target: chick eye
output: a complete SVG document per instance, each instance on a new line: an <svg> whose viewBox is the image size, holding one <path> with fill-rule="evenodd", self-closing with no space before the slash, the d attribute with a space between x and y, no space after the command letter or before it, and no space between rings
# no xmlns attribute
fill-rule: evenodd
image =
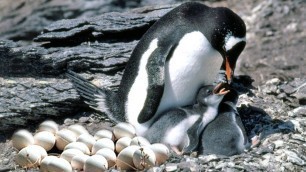
<svg viewBox="0 0 306 172"><path fill-rule="evenodd" d="M212 91L211 90L207 90L207 92L206 93L210 95L211 93L212 95Z"/></svg>

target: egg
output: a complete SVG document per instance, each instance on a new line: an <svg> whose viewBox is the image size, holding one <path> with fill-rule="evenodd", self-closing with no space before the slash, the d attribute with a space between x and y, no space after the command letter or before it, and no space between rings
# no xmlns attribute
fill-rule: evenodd
<svg viewBox="0 0 306 172"><path fill-rule="evenodd" d="M107 160L102 156L100 155L94 155L90 157L85 161L84 168L84 172L102 172L107 170L108 168Z"/></svg>
<svg viewBox="0 0 306 172"><path fill-rule="evenodd" d="M116 159L116 164L119 170L136 170L136 169L133 162L133 156L134 152L140 148L141 147L137 146L133 145L134 146L129 146L123 149L118 155Z"/></svg>
<svg viewBox="0 0 306 172"><path fill-rule="evenodd" d="M35 149L39 151L41 156L41 161L43 159L48 155L45 149L42 147L38 145L29 145L28 148L30 148Z"/></svg>
<svg viewBox="0 0 306 172"><path fill-rule="evenodd" d="M103 148L99 150L96 153L96 155L101 155L106 159L108 163L108 167L113 167L115 165L116 161L116 155L114 151L110 149L107 148Z"/></svg>
<svg viewBox="0 0 306 172"><path fill-rule="evenodd" d="M115 147L114 142L111 140L107 138L103 138L99 140L97 140L97 142L93 145L92 150L92 154L96 154L97 151L103 148L107 148L113 150L114 152Z"/></svg>
<svg viewBox="0 0 306 172"><path fill-rule="evenodd" d="M40 164L40 169L39 167L40 171L41 172L49 172L47 167L48 167L49 162L53 160L54 159L58 159L58 157L54 156L48 156L44 158L43 159Z"/></svg>
<svg viewBox="0 0 306 172"><path fill-rule="evenodd" d="M136 137L134 137L131 141L130 145L147 146L151 144L150 143L146 138L139 136Z"/></svg>
<svg viewBox="0 0 306 172"><path fill-rule="evenodd" d="M29 131L25 130L21 129L23 130L20 130L14 133L12 137L12 141L13 147L19 150L20 150L30 145L34 144L34 138L33 136Z"/></svg>
<svg viewBox="0 0 306 172"><path fill-rule="evenodd" d="M98 140L102 138L107 138L113 140L114 140L114 136L112 132L108 130L104 129L97 131L95 135L94 136L95 139Z"/></svg>
<svg viewBox="0 0 306 172"><path fill-rule="evenodd" d="M132 125L128 123L120 122L122 123L118 123L115 127L114 125L113 130L114 135L117 140L123 137L128 137L132 138L136 135L136 131L133 125Z"/></svg>
<svg viewBox="0 0 306 172"><path fill-rule="evenodd" d="M70 130L74 132L75 133L77 137L82 134L86 134L84 133L88 134L88 132L83 126L76 124L74 125L72 125L68 127L68 130Z"/></svg>
<svg viewBox="0 0 306 172"><path fill-rule="evenodd" d="M123 137L121 138L118 140L117 140L115 148L116 152L119 153L125 148L129 146L132 140L131 138L127 137Z"/></svg>
<svg viewBox="0 0 306 172"><path fill-rule="evenodd" d="M56 137L56 146L59 150L63 150L67 144L72 143L70 142L75 142L77 137L74 132L70 131L72 130L65 129L61 129L63 130L58 131Z"/></svg>
<svg viewBox="0 0 306 172"><path fill-rule="evenodd" d="M155 153L156 159L156 165L160 165L164 163L166 161L167 161L170 155L170 151L169 151L168 147L163 144L159 143L154 143L156 144L153 144L149 146L148 147Z"/></svg>
<svg viewBox="0 0 306 172"><path fill-rule="evenodd" d="M56 158L58 159L52 159L48 164L47 168L49 172L71 172L73 171L70 163L66 160L61 158Z"/></svg>
<svg viewBox="0 0 306 172"><path fill-rule="evenodd" d="M54 147L56 139L53 133L52 133L48 131L43 131L36 133L34 136L34 144L38 145L42 147L47 151L51 150Z"/></svg>
<svg viewBox="0 0 306 172"><path fill-rule="evenodd" d="M68 150L64 150L60 156L60 158L64 159L68 161L70 163L73 157L77 155L83 155L85 154L81 151L77 149L66 149Z"/></svg>
<svg viewBox="0 0 306 172"><path fill-rule="evenodd" d="M133 157L133 161L134 165L137 169L142 170L150 168L154 166L156 162L156 157L154 152L148 147L141 147L134 152Z"/></svg>
<svg viewBox="0 0 306 172"><path fill-rule="evenodd" d="M15 158L15 162L22 167L25 168L37 167L39 164L41 160L41 154L38 149L36 149L32 147L26 147L22 149L18 152L18 153Z"/></svg>
<svg viewBox="0 0 306 172"><path fill-rule="evenodd" d="M83 170L85 162L85 161L91 156L87 155L83 154L85 155L77 155L73 157L71 161L71 165L73 169L79 171Z"/></svg>
<svg viewBox="0 0 306 172"><path fill-rule="evenodd" d="M90 155L90 151L88 147L84 143L80 142L73 142L69 143L69 144L65 146L64 150L71 149L77 149L81 151L85 154Z"/></svg>
<svg viewBox="0 0 306 172"><path fill-rule="evenodd" d="M55 135L58 131L58 124L53 121L49 120L42 122L39 126L38 130L39 132L43 131L47 131L53 133Z"/></svg>
<svg viewBox="0 0 306 172"><path fill-rule="evenodd" d="M76 141L79 142L81 142L84 143L91 151L92 147L96 141L96 140L92 135L84 133L85 134L82 134L78 137Z"/></svg>

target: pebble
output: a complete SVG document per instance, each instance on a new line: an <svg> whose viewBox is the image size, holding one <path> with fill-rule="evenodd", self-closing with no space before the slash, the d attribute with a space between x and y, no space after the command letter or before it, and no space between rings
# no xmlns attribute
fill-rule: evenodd
<svg viewBox="0 0 306 172"><path fill-rule="evenodd" d="M303 166L305 165L305 161L303 160L299 157L298 156L295 152L287 150L284 150L284 151L287 156L287 161L288 161L294 164L298 165Z"/></svg>

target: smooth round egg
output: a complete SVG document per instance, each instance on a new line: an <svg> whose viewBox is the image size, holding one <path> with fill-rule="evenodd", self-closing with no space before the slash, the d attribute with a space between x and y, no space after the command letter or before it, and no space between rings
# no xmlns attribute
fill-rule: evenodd
<svg viewBox="0 0 306 172"><path fill-rule="evenodd" d="M33 135L28 131L23 129L21 130L19 130L13 134L12 139L12 141L13 147L19 150L20 150L30 145L34 144L34 139Z"/></svg>
<svg viewBox="0 0 306 172"><path fill-rule="evenodd" d="M38 145L42 147L47 151L51 150L54 147L56 139L53 133L52 133L48 131L43 131L36 133L34 136L34 144Z"/></svg>
<svg viewBox="0 0 306 172"><path fill-rule="evenodd" d="M92 147L96 141L96 140L92 135L84 133L85 134L82 134L78 137L76 141L79 142L81 142L84 143L91 151Z"/></svg>
<svg viewBox="0 0 306 172"><path fill-rule="evenodd" d="M155 153L156 159L156 165L160 165L164 163L166 161L167 161L170 155L170 152L167 146L163 144L159 143L154 143L156 144L153 144L149 146L148 147Z"/></svg>
<svg viewBox="0 0 306 172"><path fill-rule="evenodd" d="M15 162L19 165L24 168L28 168L35 167L39 166L39 164L41 160L41 153L36 149L32 147L26 147L22 149L21 149L18 153L15 158Z"/></svg>
<svg viewBox="0 0 306 172"><path fill-rule="evenodd" d="M56 137L56 146L59 150L63 150L65 147L67 145L72 142L75 142L77 137L76 137L75 133L70 130L66 129L61 129L63 130L58 131Z"/></svg>
<svg viewBox="0 0 306 172"><path fill-rule="evenodd" d="M133 157L133 161L134 165L137 169L142 170L150 168L154 166L156 162L156 158L155 154L150 148L146 147L141 147L134 152Z"/></svg>
<svg viewBox="0 0 306 172"><path fill-rule="evenodd" d="M102 138L107 138L113 140L114 140L114 135L111 131L104 129L97 131L94 136L95 139L98 140Z"/></svg>
<svg viewBox="0 0 306 172"><path fill-rule="evenodd" d="M115 147L114 142L111 140L107 138L104 138L97 140L95 144L93 145L92 150L92 154L96 154L97 151L103 148L107 148L113 150L114 152Z"/></svg>
<svg viewBox="0 0 306 172"><path fill-rule="evenodd" d="M120 122L122 123L118 123L115 127L114 125L113 130L114 135L117 140L123 137L128 137L132 138L136 135L136 131L133 125L129 124L130 123Z"/></svg>
<svg viewBox="0 0 306 172"><path fill-rule="evenodd" d="M42 147L38 145L29 145L28 148L35 149L39 151L41 156L41 160L45 158L47 155L48 157L48 155L45 149Z"/></svg>
<svg viewBox="0 0 306 172"><path fill-rule="evenodd" d="M131 140L130 146L131 145L146 146L150 145L150 143L146 138L139 136L137 136L135 137Z"/></svg>
<svg viewBox="0 0 306 172"><path fill-rule="evenodd" d="M41 172L49 172L47 167L48 167L49 162L53 160L54 159L58 159L58 157L54 156L45 156L47 157L43 158L40 164L40 169L39 167L40 171Z"/></svg>
<svg viewBox="0 0 306 172"><path fill-rule="evenodd" d="M47 168L49 172L72 172L73 170L70 163L66 160L61 158L56 158L58 159L52 159L48 164Z"/></svg>
<svg viewBox="0 0 306 172"><path fill-rule="evenodd" d="M133 156L134 152L140 148L141 147L137 146L133 145L134 146L129 146L123 149L118 155L116 159L116 165L119 170L135 170L135 167L133 161Z"/></svg>
<svg viewBox="0 0 306 172"><path fill-rule="evenodd" d="M85 129L86 128L82 126L77 124L76 124L69 126L68 129L69 130L73 131L75 133L77 137L82 134L89 134L88 131Z"/></svg>
<svg viewBox="0 0 306 172"><path fill-rule="evenodd" d="M60 158L64 159L68 161L70 163L73 157L77 155L83 155L85 154L81 151L77 149L66 149L68 150L64 150L60 156Z"/></svg>
<svg viewBox="0 0 306 172"><path fill-rule="evenodd" d="M51 120L49 120L42 122L39 126L38 130L39 132L43 131L47 131L53 133L55 135L58 131L58 124Z"/></svg>
<svg viewBox="0 0 306 172"><path fill-rule="evenodd" d="M71 161L71 165L74 170L76 170L80 171L84 169L84 165L86 160L91 156L87 155L83 154L85 155L77 155L73 157Z"/></svg>
<svg viewBox="0 0 306 172"><path fill-rule="evenodd" d="M84 143L80 142L73 142L69 143L69 144L65 146L64 150L73 149L77 149L84 153L85 154L90 155L90 151L88 147Z"/></svg>
<svg viewBox="0 0 306 172"><path fill-rule="evenodd" d="M99 150L96 153L96 155L101 155L106 159L108 163L108 167L113 167L116 163L116 155L114 151L110 149L106 148L103 148Z"/></svg>
<svg viewBox="0 0 306 172"><path fill-rule="evenodd" d="M107 160L102 156L100 155L94 155L90 157L85 161L84 168L84 172L102 172L107 170L108 168Z"/></svg>
<svg viewBox="0 0 306 172"><path fill-rule="evenodd" d="M129 137L124 137L120 138L119 140L117 140L115 148L116 152L119 153L125 148L129 146L130 146L132 139Z"/></svg>

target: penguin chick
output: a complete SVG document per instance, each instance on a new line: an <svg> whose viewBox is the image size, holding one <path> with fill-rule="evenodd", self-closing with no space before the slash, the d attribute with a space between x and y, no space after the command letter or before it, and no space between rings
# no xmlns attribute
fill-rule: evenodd
<svg viewBox="0 0 306 172"><path fill-rule="evenodd" d="M191 144L196 146L190 146L196 148L198 144L200 135L201 132L206 125L216 117L217 113L218 106L222 99L224 95L229 92L223 87L217 94L213 93L214 87L215 86L209 85L201 88L197 95L197 103L193 105L180 108L176 108L166 112L150 126L148 130L144 135L151 143L163 143L171 147L176 153L181 154L182 149L187 146Z"/></svg>
<svg viewBox="0 0 306 172"><path fill-rule="evenodd" d="M222 155L229 156L242 153L244 150L249 148L250 146L245 130L236 108L236 104L238 99L238 92L231 88L229 93L225 95L222 101L219 106L218 114L215 119L208 124L204 130L201 135L201 139L199 149L199 154L217 154Z"/></svg>

